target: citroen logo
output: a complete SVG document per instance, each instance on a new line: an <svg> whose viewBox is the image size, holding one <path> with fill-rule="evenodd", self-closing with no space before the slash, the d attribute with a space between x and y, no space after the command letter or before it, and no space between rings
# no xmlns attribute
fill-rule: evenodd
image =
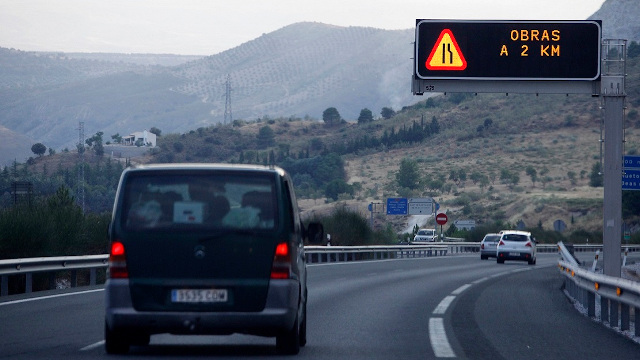
<svg viewBox="0 0 640 360"><path fill-rule="evenodd" d="M194 255L197 259L201 259L205 257L206 253L205 252L205 247L201 245L199 245L194 248Z"/></svg>

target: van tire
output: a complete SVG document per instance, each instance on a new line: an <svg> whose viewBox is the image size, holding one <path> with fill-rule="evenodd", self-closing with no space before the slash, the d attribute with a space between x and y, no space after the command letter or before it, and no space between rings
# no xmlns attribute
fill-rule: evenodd
<svg viewBox="0 0 640 360"><path fill-rule="evenodd" d="M290 355L295 355L299 353L301 344L300 329L299 317L297 316L292 328L288 331L284 332L276 337L276 349L279 354Z"/></svg>
<svg viewBox="0 0 640 360"><path fill-rule="evenodd" d="M105 321L105 349L108 354L126 354L129 350L130 344L126 341L126 337L122 333L118 333L111 330Z"/></svg>

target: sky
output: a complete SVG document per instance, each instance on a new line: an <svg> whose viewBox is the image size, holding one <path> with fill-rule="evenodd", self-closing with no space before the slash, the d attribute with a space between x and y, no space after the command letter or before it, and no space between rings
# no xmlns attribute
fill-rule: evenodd
<svg viewBox="0 0 640 360"><path fill-rule="evenodd" d="M415 19L508 20L584 20L599 9L604 0L218 0L0 0L0 47L31 51L136 53L198 55L212 55L233 48L258 37L294 23L306 21L342 26L361 26L392 30L415 28Z"/></svg>

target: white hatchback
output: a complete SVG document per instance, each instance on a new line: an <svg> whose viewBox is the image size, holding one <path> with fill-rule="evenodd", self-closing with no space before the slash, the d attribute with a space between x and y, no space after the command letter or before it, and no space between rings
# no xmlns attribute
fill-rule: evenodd
<svg viewBox="0 0 640 360"><path fill-rule="evenodd" d="M527 261L529 265L536 265L536 242L530 232L510 230L507 231L502 231L496 252L497 259L497 263L504 263L505 260L516 260Z"/></svg>

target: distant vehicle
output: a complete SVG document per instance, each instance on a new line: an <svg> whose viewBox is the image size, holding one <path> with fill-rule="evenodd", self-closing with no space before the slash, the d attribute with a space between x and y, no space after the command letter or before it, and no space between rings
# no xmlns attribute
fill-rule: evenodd
<svg viewBox="0 0 640 360"><path fill-rule="evenodd" d="M419 229L416 235L414 236L413 243L435 242L437 238L436 230L434 229Z"/></svg>
<svg viewBox="0 0 640 360"><path fill-rule="evenodd" d="M105 345L107 353L126 353L132 345L147 345L152 334L165 333L189 335L242 333L276 338L276 347L279 353L296 354L306 343L307 276L303 240L306 236L313 243L318 243L324 238L321 223L311 223L306 231L300 219L292 181L285 171L276 167L191 164L146 165L125 170L121 177L116 196L112 219L109 229L110 251L106 296Z"/></svg>
<svg viewBox="0 0 640 360"><path fill-rule="evenodd" d="M510 230L507 231L501 231L500 241L498 243L496 252L497 258L497 263L504 263L505 260L514 260L527 261L529 265L536 265L536 242L530 232Z"/></svg>
<svg viewBox="0 0 640 360"><path fill-rule="evenodd" d="M491 257L497 257L497 245L500 240L501 234L489 233L484 236L484 237L480 244L480 256L481 260L485 260Z"/></svg>

